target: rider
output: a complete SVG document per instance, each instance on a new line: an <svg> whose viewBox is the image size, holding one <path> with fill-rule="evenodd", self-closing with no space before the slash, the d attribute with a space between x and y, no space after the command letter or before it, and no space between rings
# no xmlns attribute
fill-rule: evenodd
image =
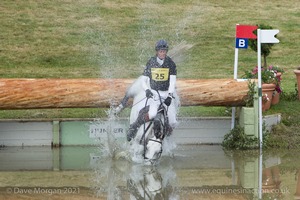
<svg viewBox="0 0 300 200"><path fill-rule="evenodd" d="M177 74L176 65L171 58L167 56L168 48L168 43L164 40L160 40L155 44L156 56L150 58L145 67L142 78L144 79L143 89L145 90L146 96L148 99L149 109L144 112L140 112L136 121L130 125L129 130L127 134L127 140L129 141L134 138L136 134L139 127L146 122L154 118L157 114L158 109L161 103L161 101L152 99L153 93L157 93L161 97L162 102L167 106L170 106L173 98L173 93L175 92L176 76Z"/></svg>

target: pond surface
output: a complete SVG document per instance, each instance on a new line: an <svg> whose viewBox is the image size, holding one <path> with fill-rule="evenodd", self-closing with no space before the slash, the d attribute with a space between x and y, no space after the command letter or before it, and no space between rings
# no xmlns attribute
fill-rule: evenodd
<svg viewBox="0 0 300 200"><path fill-rule="evenodd" d="M235 200L250 199L300 199L300 153L296 151L279 152L273 151L265 151L261 153L257 151L246 151L224 152L220 146L186 145L188 146L177 146L172 156L163 156L160 163L155 166L148 166L141 164L136 164L122 158L118 159L106 155L100 147L63 147L55 149L48 147L8 147L0 149L0 199L10 200L27 199L122 199L202 199L206 200L231 199Z"/></svg>

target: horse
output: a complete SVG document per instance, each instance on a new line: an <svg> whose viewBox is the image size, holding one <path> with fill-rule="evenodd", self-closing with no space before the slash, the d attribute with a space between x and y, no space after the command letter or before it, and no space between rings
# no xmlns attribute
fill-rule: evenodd
<svg viewBox="0 0 300 200"><path fill-rule="evenodd" d="M163 141L166 137L170 136L177 123L176 119L176 115L179 104L179 100L178 96L176 92L173 94L174 98L169 106L167 106L163 103L158 91L153 91L153 95L152 100L156 101L160 101L160 105L158 109L157 115L151 120L147 122L140 126L135 137L130 142L130 151L132 156L132 160L140 160L140 154L143 160L147 163L154 164L158 161L161 156L163 149ZM127 90L123 99L120 105L115 109L115 113L120 113L127 103L129 98L133 98L133 101L130 114L130 125L137 119L138 115L142 112L148 112L149 108L149 100L146 96L143 84L147 84L148 88L150 88L149 83L145 81L145 76L141 76L136 80L132 84Z"/></svg>

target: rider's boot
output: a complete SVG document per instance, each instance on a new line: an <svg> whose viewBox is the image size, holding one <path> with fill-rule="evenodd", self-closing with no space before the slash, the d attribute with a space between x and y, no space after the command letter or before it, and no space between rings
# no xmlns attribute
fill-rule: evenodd
<svg viewBox="0 0 300 200"><path fill-rule="evenodd" d="M131 139L135 137L137 133L139 127L143 124L149 121L149 114L147 113L140 113L138 116L137 120L133 123L131 124L127 133L127 141L131 141Z"/></svg>
<svg viewBox="0 0 300 200"><path fill-rule="evenodd" d="M117 107L112 110L113 114L115 114L115 115L121 112L126 106L129 99L130 98L125 95L121 102Z"/></svg>
<svg viewBox="0 0 300 200"><path fill-rule="evenodd" d="M120 105L123 105L121 106L126 107L127 103L129 99L129 98L126 94L122 100Z"/></svg>

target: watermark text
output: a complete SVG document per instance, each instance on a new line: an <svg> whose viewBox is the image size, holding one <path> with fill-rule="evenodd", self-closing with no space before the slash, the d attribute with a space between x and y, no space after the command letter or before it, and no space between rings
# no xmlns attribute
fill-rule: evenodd
<svg viewBox="0 0 300 200"><path fill-rule="evenodd" d="M55 188L35 187L8 187L4 190L6 190L6 193L13 194L45 194L49 195L58 194L79 194L80 192L80 188L78 187L59 187Z"/></svg>

